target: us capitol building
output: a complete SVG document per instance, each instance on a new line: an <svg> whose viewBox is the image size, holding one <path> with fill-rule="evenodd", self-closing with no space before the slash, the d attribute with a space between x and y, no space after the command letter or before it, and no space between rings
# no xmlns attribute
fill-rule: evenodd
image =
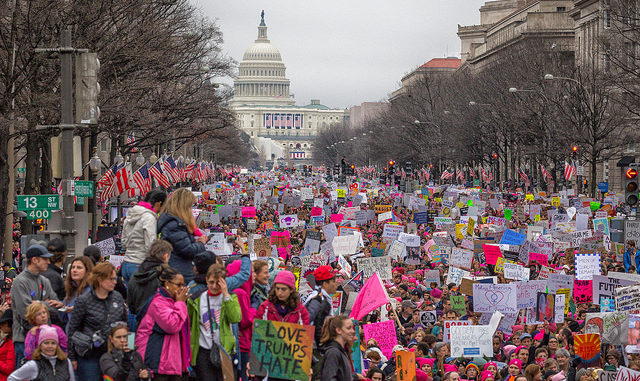
<svg viewBox="0 0 640 381"><path fill-rule="evenodd" d="M295 105L295 101L290 93L290 81L286 76L286 69L278 49L268 40L263 10L258 30L258 38L244 53L242 61L238 68L238 74L234 82L234 94L229 106L235 111L238 122L238 127L248 134L257 150L263 163L270 165L275 161L280 165L294 164L293 165L311 164L312 150L316 134L333 123L342 123L348 112L342 109L332 109L321 104L319 100L311 100L310 104L302 106Z"/></svg>

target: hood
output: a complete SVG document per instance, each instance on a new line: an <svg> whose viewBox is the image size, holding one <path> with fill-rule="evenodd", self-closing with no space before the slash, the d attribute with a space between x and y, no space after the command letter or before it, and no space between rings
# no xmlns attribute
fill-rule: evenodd
<svg viewBox="0 0 640 381"><path fill-rule="evenodd" d="M139 285L146 285L155 280L157 280L158 274L157 266L153 267L147 271L141 272L143 271L138 271L133 274L132 277Z"/></svg>
<svg viewBox="0 0 640 381"><path fill-rule="evenodd" d="M168 224L173 221L178 224L179 227L181 225L186 226L183 220L177 217L172 215L165 212L160 215L158 219L158 223L157 228L159 234L163 228Z"/></svg>
<svg viewBox="0 0 640 381"><path fill-rule="evenodd" d="M151 270L155 269L163 264L163 262L158 259L151 257L147 257L140 265L137 271L135 272L141 272L139 273L147 272Z"/></svg>
<svg viewBox="0 0 640 381"><path fill-rule="evenodd" d="M228 276L232 276L236 274L240 271L241 265L242 260L236 260L227 266ZM247 292L249 296L253 287L253 277L250 275L248 280L243 284L238 288L240 288Z"/></svg>
<svg viewBox="0 0 640 381"><path fill-rule="evenodd" d="M136 205L128 210L125 223L134 224L146 213L148 213L157 219L157 214L153 210L140 205Z"/></svg>

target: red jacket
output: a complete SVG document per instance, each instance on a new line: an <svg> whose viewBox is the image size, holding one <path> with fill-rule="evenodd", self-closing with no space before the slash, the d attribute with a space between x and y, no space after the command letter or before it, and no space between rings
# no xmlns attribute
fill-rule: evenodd
<svg viewBox="0 0 640 381"><path fill-rule="evenodd" d="M15 354L13 342L10 338L0 343L0 381L6 381L8 377L15 369Z"/></svg>
<svg viewBox="0 0 640 381"><path fill-rule="evenodd" d="M286 322L303 325L310 325L309 320L309 315L307 310L302 303L299 303L296 309L290 312L283 318L279 313L276 308L269 300L265 300L258 308L255 318L265 320Z"/></svg>

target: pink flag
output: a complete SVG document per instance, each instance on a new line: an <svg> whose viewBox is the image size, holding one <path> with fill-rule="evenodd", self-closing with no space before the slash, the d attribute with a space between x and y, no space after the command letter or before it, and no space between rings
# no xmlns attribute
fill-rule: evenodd
<svg viewBox="0 0 640 381"><path fill-rule="evenodd" d="M387 295L380 279L377 273L374 273L366 282L360 291L354 303L350 317L360 320L369 313L379 307L388 303Z"/></svg>

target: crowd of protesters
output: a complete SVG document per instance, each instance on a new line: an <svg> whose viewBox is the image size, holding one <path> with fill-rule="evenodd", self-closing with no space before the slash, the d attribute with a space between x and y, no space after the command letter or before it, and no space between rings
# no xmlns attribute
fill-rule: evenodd
<svg viewBox="0 0 640 381"><path fill-rule="evenodd" d="M640 372L640 355L624 351L626 342L601 344L600 356L587 362L575 353L574 335L585 332L585 315L602 311L598 303L571 301L571 311L560 320L527 323L524 310L519 312L513 325L494 330L492 356L452 356L451 340L445 336L444 321L468 321L473 325L480 325L481 314L474 312L472 295L462 293L460 281L450 281L446 255L437 260L427 252L434 236L445 231L431 221L414 225L421 242L415 254L418 262L394 257L392 279L384 279L385 302L359 319L350 318L346 299L336 308L331 300L337 291L357 293L362 286L346 287L359 272L357 257L370 258L383 240L385 222L374 218L356 224L362 239L356 251L344 257L349 266L340 266L334 257L301 277L299 258L307 254L304 243L308 231L320 232L322 245L329 241L321 226L352 224L348 221L331 222L331 215L353 202L333 194L337 188L320 177L300 177L274 172L243 175L197 193L183 187L169 193L155 188L128 211L120 232L125 261L117 268L94 245L65 265L66 247L63 240L53 238L44 245L33 244L21 253L17 247L16 262L3 264L5 294L11 300L0 306L0 380L223 380L257 378L250 366L253 323L258 319L315 327L310 380L403 380L395 354L403 350L413 353L417 381L595 381L602 370L615 372L623 366ZM522 192L500 197L499 206L477 211L477 217L484 220L464 234L464 238L482 238L505 229L524 232L535 223L532 215L513 216L500 228L483 222L489 216L502 218L520 205L551 204L545 196L530 199ZM362 183L350 195L368 195L356 208L373 211L375 205L390 205L395 223L406 230L415 213L395 187ZM627 273L640 271L640 252L631 241L622 256L613 245L600 249L603 276L612 271ZM197 222L193 209L214 211L216 204L225 204L221 197L238 206L256 206L253 229L248 226L249 218L237 215L223 216L220 223ZM273 262L256 256L249 244L254 233L267 238L272 231L291 231L283 251L274 246ZM362 326L392 319L398 344L387 354L375 339L365 340ZM576 266L565 257L565 251L554 251L546 267L535 261L521 264L530 269L529 280L539 279L542 269L573 276ZM423 207L458 220L462 214L462 206L444 207L446 187L433 187ZM283 198L299 193L300 187L311 187L323 210L321 223L312 217L312 204L283 205ZM495 278L498 283L510 283L494 265L476 255L470 270L471 277ZM222 256L211 251L209 232L223 232L234 251ZM290 229L279 228L278 216L296 214L302 223ZM249 195L260 189L270 193L257 206ZM464 309L452 309L451 296L464 296ZM423 311L436 311L436 320L427 324L420 318ZM453 247L461 247L463 239L447 231ZM437 279L424 279L427 270L439 270ZM562 205L552 205L549 209L567 213ZM476 189L468 197L482 199ZM615 208L610 208L606 216L615 216ZM465 194L465 188L456 188L457 194Z"/></svg>

